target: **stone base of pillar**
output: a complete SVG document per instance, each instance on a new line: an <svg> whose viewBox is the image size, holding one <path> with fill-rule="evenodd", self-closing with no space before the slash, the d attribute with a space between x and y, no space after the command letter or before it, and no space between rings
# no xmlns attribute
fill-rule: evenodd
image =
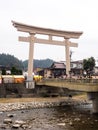
<svg viewBox="0 0 98 130"><path fill-rule="evenodd" d="M26 88L30 89L35 88L35 82L33 81L33 77L27 77L26 84Z"/></svg>
<svg viewBox="0 0 98 130"><path fill-rule="evenodd" d="M92 113L98 113L98 92L88 92L87 95L88 95L88 99L91 100L92 100L92 107L93 105L92 109Z"/></svg>

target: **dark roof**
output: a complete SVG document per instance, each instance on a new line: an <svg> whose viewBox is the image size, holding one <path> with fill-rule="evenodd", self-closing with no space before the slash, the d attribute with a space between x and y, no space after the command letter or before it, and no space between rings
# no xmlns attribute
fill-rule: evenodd
<svg viewBox="0 0 98 130"><path fill-rule="evenodd" d="M66 67L64 63L56 62L54 62L51 66L50 68L53 69L51 68L60 69L65 69Z"/></svg>
<svg viewBox="0 0 98 130"><path fill-rule="evenodd" d="M76 63L83 64L83 60L80 60L76 61L71 61L71 63Z"/></svg>

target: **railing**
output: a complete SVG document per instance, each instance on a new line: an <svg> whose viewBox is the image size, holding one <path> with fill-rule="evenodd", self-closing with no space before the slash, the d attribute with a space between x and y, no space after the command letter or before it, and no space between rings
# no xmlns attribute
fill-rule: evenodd
<svg viewBox="0 0 98 130"><path fill-rule="evenodd" d="M93 85L94 84L98 84L98 79L93 79L89 78L85 79L87 78L82 79L78 79L70 78L62 79L64 78L51 78L49 79L44 79L41 81L48 81L46 82L50 81L48 82L52 81L59 82L64 82L77 83L84 83L82 84L86 83L84 84L88 83Z"/></svg>

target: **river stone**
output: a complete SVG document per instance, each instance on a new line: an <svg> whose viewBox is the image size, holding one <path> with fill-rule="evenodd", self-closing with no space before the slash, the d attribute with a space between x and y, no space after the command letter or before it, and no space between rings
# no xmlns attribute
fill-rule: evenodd
<svg viewBox="0 0 98 130"><path fill-rule="evenodd" d="M3 114L3 112L0 112L0 114Z"/></svg>
<svg viewBox="0 0 98 130"><path fill-rule="evenodd" d="M21 125L26 124L26 122L21 120L17 120L16 119L15 124L20 124Z"/></svg>
<svg viewBox="0 0 98 130"><path fill-rule="evenodd" d="M28 125L24 124L20 127L22 127L24 129L28 128Z"/></svg>
<svg viewBox="0 0 98 130"><path fill-rule="evenodd" d="M5 118L3 122L6 124L12 123L12 119L8 118L6 120Z"/></svg>
<svg viewBox="0 0 98 130"><path fill-rule="evenodd" d="M8 114L7 117L14 117L16 115L14 114Z"/></svg>
<svg viewBox="0 0 98 130"><path fill-rule="evenodd" d="M12 128L19 128L20 126L20 124L14 124L13 123Z"/></svg>
<svg viewBox="0 0 98 130"><path fill-rule="evenodd" d="M28 129L31 129L32 128L31 124L29 127L28 125Z"/></svg>
<svg viewBox="0 0 98 130"><path fill-rule="evenodd" d="M80 121L82 119L79 118L75 118L74 121Z"/></svg>
<svg viewBox="0 0 98 130"><path fill-rule="evenodd" d="M7 128L7 124L0 124L0 128L5 129Z"/></svg>
<svg viewBox="0 0 98 130"><path fill-rule="evenodd" d="M63 123L58 123L59 126L65 126L67 124Z"/></svg>
<svg viewBox="0 0 98 130"><path fill-rule="evenodd" d="M73 124L70 120L69 125L72 126L73 126Z"/></svg>

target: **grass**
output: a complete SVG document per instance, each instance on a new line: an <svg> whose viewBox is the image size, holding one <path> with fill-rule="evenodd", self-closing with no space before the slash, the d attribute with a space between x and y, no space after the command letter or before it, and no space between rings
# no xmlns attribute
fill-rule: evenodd
<svg viewBox="0 0 98 130"><path fill-rule="evenodd" d="M0 98L0 103L9 103L22 102L31 102L32 100L32 98Z"/></svg>
<svg viewBox="0 0 98 130"><path fill-rule="evenodd" d="M51 101L52 102L53 101L64 100L67 98L65 97L55 97L51 98L53 97L48 98L50 97L46 98L40 97L42 98L0 98L0 103L11 103L24 102L36 102L47 101Z"/></svg>
<svg viewBox="0 0 98 130"><path fill-rule="evenodd" d="M87 94L85 93L81 93L83 94L75 95L73 98L73 99L78 100L87 100Z"/></svg>
<svg viewBox="0 0 98 130"><path fill-rule="evenodd" d="M65 100L69 98L67 97L49 97L45 98L41 97L42 98L0 98L0 103L11 103L24 102L37 102L37 101L39 102L44 101L48 101L46 102L50 101L53 102L54 101ZM76 100L87 100L87 96L86 93L84 93L82 94L73 96L73 99Z"/></svg>

